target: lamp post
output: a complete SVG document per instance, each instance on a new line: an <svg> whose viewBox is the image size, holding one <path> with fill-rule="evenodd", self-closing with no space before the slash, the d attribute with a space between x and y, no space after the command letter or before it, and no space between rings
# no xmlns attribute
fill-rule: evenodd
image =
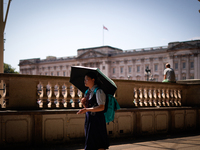
<svg viewBox="0 0 200 150"><path fill-rule="evenodd" d="M148 67L148 65L145 70L145 73L147 77L147 81L149 81L149 76L151 72L151 71Z"/></svg>
<svg viewBox="0 0 200 150"><path fill-rule="evenodd" d="M3 8L3 0L0 0L0 73L3 73L4 71L4 32L7 19L7 17L8 13L11 0L8 1L8 4L6 13L5 20L4 18L3 11L4 13Z"/></svg>

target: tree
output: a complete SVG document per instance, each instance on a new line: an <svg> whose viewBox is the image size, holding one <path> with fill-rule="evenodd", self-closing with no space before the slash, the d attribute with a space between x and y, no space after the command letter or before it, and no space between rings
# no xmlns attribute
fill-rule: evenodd
<svg viewBox="0 0 200 150"><path fill-rule="evenodd" d="M4 73L17 73L19 72L15 71L15 68L12 68L12 66L8 64L4 63Z"/></svg>

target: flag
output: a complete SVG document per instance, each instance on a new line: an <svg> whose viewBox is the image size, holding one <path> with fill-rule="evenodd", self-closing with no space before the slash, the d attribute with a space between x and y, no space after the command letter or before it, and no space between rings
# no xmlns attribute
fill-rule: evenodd
<svg viewBox="0 0 200 150"><path fill-rule="evenodd" d="M103 29L108 30L104 25L103 28Z"/></svg>

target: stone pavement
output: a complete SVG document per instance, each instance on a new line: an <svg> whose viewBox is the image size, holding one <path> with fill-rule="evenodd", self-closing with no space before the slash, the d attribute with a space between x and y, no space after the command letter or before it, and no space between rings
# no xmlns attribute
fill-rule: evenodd
<svg viewBox="0 0 200 150"><path fill-rule="evenodd" d="M165 135L159 136L152 136L136 138L126 138L112 139L112 141L110 141L110 145L109 150L200 150L200 133L195 133L197 134L177 135L170 136ZM82 143L73 143L75 144L70 144L49 146L45 146L38 148L24 147L19 148L21 150L84 150L84 144ZM15 150L18 149L18 148L14 148Z"/></svg>

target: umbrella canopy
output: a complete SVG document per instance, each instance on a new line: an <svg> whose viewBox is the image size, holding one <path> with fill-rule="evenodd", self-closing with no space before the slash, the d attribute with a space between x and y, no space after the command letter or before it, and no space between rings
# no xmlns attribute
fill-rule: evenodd
<svg viewBox="0 0 200 150"><path fill-rule="evenodd" d="M114 95L115 91L116 91L117 87L113 81L104 74L97 68L93 68L80 66L72 66L71 69L70 82L75 86L82 92L85 93L85 91L89 88L84 85L85 74L89 72L94 72L96 74L97 78L97 85L107 94L109 94Z"/></svg>

